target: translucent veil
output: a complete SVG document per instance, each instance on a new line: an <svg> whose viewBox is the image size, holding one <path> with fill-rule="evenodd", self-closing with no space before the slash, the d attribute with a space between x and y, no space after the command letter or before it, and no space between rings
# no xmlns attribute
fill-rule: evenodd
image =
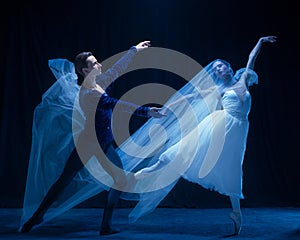
<svg viewBox="0 0 300 240"><path fill-rule="evenodd" d="M41 103L35 108L32 129L32 141L21 221L21 227L32 215L51 186L60 175L69 155L74 148L78 135L83 128L85 120L78 103L78 98L79 87L77 83L77 77L73 63L65 59L54 59L49 61L49 66L57 80L44 94ZM224 86L213 77L213 62L205 67L167 101L165 106L183 97L183 101L174 108L170 107L167 117L159 119L151 118L129 138L116 149L123 162L125 170L129 172L134 172L139 169L157 162L161 153L176 143L191 131L195 129L200 122L213 111L219 108L219 102ZM129 191L122 194L120 198L139 201L129 216L133 222L144 214L152 211L173 187L189 165L189 162L180 163L175 161L176 165L168 164L169 167L156 172L149 178L135 182ZM42 224L50 220L82 202L104 190L108 191L109 187L98 180L84 167L66 188L53 205L45 214ZM101 167L92 163L87 167L94 168L95 173L101 174ZM198 94L197 100L188 96L192 93ZM241 74L244 69L236 73Z"/></svg>
<svg viewBox="0 0 300 240"><path fill-rule="evenodd" d="M125 170L135 172L144 167L152 165L159 160L162 153L177 143L189 133L196 130L199 123L213 112L221 107L220 100L222 94L226 87L223 82L216 78L214 75L213 63L221 59L217 59L205 67L180 89L166 102L165 107L168 107L170 103L178 101L178 99L183 99L175 107L171 107L166 118L157 119L151 118L126 141L118 147L118 152L124 164ZM143 215L153 211L158 204L164 199L191 164L189 161L180 161L183 159L174 157L176 158L169 163L165 163L164 167L149 174L143 178L138 180L130 192L124 193L122 197L125 199L138 200L137 204L131 212L129 216L129 220L134 222ZM211 140L212 144L219 144L221 150L225 135L219 134L217 131L211 135ZM257 77L255 73L250 75L249 84L257 83ZM241 69L233 76L238 80L246 69ZM218 153L212 153L209 148L203 156L211 154L213 158L218 158ZM190 98L191 93L196 95L196 98ZM192 160L194 152L189 152L191 158ZM210 122L214 123L213 116ZM223 122L225 130L225 118ZM195 145L199 139L195 139Z"/></svg>
<svg viewBox="0 0 300 240"><path fill-rule="evenodd" d="M73 63L65 59L55 59L49 60L48 64L57 81L43 94L41 103L35 108L34 112L32 130L32 142L26 184L21 221L21 226L30 218L39 205L51 186L61 174L69 155L74 148L73 131L74 133L74 140L83 128L84 120L84 116L79 107L77 97L79 91L79 87L77 83L77 77ZM98 182L96 183L84 167L77 175L72 183L65 189L60 197L55 203L55 208L51 208L44 216L43 223L66 211L81 202L107 188L107 187ZM72 118L73 110L77 116L72 129Z"/></svg>

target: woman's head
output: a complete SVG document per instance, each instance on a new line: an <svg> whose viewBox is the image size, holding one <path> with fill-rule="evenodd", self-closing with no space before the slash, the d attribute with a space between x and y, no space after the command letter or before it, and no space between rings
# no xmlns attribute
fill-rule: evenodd
<svg viewBox="0 0 300 240"><path fill-rule="evenodd" d="M216 79L224 81L225 83L229 81L233 78L234 73L230 65L227 61L219 59L218 59L214 61L212 66L213 72L213 74Z"/></svg>

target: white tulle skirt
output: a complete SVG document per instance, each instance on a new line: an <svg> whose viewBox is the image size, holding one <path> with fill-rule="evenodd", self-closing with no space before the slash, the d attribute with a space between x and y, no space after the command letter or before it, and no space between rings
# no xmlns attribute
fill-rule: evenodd
<svg viewBox="0 0 300 240"><path fill-rule="evenodd" d="M172 189L181 177L191 182L196 183L208 189L216 191L223 195L232 196L239 198L244 198L242 191L242 166L246 145L249 123L246 119L241 120L232 116L224 110L217 110L205 118L199 124L196 128L174 145L162 153L159 158L160 164L155 165L143 170L146 176L150 173L155 174L155 178L151 177L151 181L144 180L153 188L158 190L141 194L138 202L129 215L130 221L135 222L142 216L153 211ZM169 175L177 176L179 177L165 187L161 187L164 181L170 177ZM174 174L170 169L178 172Z"/></svg>
<svg viewBox="0 0 300 240"><path fill-rule="evenodd" d="M242 192L242 165L245 151L249 125L248 120L239 120L228 113L224 110L219 110L206 117L198 126L198 127L176 144L164 152L160 157L163 161L168 162L178 158L188 167L182 177L189 181L199 184L205 188L217 191L222 194L230 196L235 196L240 198L244 198Z"/></svg>

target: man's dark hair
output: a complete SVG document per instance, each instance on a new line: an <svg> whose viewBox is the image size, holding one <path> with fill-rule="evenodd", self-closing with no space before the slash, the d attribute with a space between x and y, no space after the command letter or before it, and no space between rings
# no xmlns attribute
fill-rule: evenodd
<svg viewBox="0 0 300 240"><path fill-rule="evenodd" d="M83 76L84 76L84 72L83 74L82 69L87 67L87 63L86 60L88 57L93 55L92 52L82 52L80 53L76 56L74 61L75 65L76 71L82 75Z"/></svg>

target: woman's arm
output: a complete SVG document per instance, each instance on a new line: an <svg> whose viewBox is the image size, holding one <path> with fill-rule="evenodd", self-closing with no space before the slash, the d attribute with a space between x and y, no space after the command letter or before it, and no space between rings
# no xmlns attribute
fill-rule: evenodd
<svg viewBox="0 0 300 240"><path fill-rule="evenodd" d="M269 42L271 43L275 42L277 37L275 36L267 36L265 37L261 37L254 48L251 52L249 56L249 58L247 64L246 69L252 69L253 71L255 62L257 56L260 51L261 47L264 42Z"/></svg>
<svg viewBox="0 0 300 240"><path fill-rule="evenodd" d="M167 105L165 106L168 108L170 108L174 106L182 103L189 100L190 99L194 98L196 97L196 93L193 93L183 96L175 101L170 103Z"/></svg>
<svg viewBox="0 0 300 240"><path fill-rule="evenodd" d="M175 101L168 103L170 104L165 105L164 110L162 113L165 114L169 111L167 110L170 109L181 104L185 103L186 101L190 101L199 98L205 98L207 95L217 91L217 88L214 86L213 86L209 88L204 90L203 89L199 90L201 89L196 90L189 94L183 96L179 98Z"/></svg>

